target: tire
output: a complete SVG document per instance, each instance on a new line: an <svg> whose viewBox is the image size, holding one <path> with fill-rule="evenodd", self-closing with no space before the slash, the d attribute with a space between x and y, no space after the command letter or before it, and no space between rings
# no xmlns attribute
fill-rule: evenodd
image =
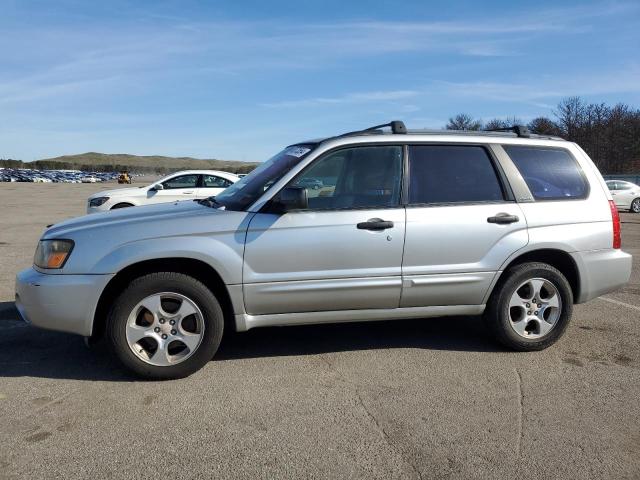
<svg viewBox="0 0 640 480"><path fill-rule="evenodd" d="M201 282L187 275L173 272L158 272L138 277L119 295L108 315L106 335L110 348L125 367L140 377L159 380L183 378L197 371L210 361L218 349L223 334L224 322L222 309L214 294Z"/></svg>
<svg viewBox="0 0 640 480"><path fill-rule="evenodd" d="M133 205L129 203L118 203L111 208L111 210L124 208L133 207Z"/></svg>
<svg viewBox="0 0 640 480"><path fill-rule="evenodd" d="M633 213L640 213L640 198L636 198L631 202L630 209L629 211Z"/></svg>
<svg viewBox="0 0 640 480"><path fill-rule="evenodd" d="M573 295L570 284L560 271L545 263L532 262L518 265L506 271L494 290L488 303L485 318L486 324L498 342L511 349L519 351L532 351L545 349L557 341L563 334L571 319L573 303ZM537 302L533 303L534 298Z"/></svg>

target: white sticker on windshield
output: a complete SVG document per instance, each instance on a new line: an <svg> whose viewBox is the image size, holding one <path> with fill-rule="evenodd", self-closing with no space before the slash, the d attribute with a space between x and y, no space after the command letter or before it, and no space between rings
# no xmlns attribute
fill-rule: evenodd
<svg viewBox="0 0 640 480"><path fill-rule="evenodd" d="M285 150L285 154L291 156L295 156L293 157L299 158L304 155L310 151L310 148L297 146L293 146L295 147L290 147Z"/></svg>

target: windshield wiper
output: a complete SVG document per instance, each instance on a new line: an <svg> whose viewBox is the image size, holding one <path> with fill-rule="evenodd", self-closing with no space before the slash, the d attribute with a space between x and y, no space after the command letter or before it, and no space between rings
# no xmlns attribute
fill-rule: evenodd
<svg viewBox="0 0 640 480"><path fill-rule="evenodd" d="M208 198L200 199L194 199L194 201L202 205L206 206L210 208L218 208L224 205L222 205L222 204L215 199L215 197L206 197Z"/></svg>

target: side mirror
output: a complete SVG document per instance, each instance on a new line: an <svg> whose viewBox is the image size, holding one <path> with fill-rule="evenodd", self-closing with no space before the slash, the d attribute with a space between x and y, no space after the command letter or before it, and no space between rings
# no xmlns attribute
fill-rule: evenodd
<svg viewBox="0 0 640 480"><path fill-rule="evenodd" d="M152 186L150 190L157 191L163 190L164 188L162 184L156 184Z"/></svg>
<svg viewBox="0 0 640 480"><path fill-rule="evenodd" d="M306 188L300 187L287 187L281 190L276 200L276 202L283 211L298 210L303 210L308 208L308 197Z"/></svg>

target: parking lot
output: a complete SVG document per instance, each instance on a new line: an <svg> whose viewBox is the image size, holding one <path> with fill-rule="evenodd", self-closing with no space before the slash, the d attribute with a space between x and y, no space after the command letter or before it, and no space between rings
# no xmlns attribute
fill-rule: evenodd
<svg viewBox="0 0 640 480"><path fill-rule="evenodd" d="M87 195L116 184L0 184L0 436L0 478L177 478L581 478L640 478L640 215L623 214L623 249L635 255L632 279L625 289L575 308L573 320L561 342L543 352L517 353L503 350L491 341L478 318L454 318L262 329L226 336L219 353L208 366L187 379L168 382L140 382L126 374L102 348L87 349L80 337L34 329L18 321L13 305L13 283L16 272L30 265L37 240L46 225L84 213Z"/></svg>

